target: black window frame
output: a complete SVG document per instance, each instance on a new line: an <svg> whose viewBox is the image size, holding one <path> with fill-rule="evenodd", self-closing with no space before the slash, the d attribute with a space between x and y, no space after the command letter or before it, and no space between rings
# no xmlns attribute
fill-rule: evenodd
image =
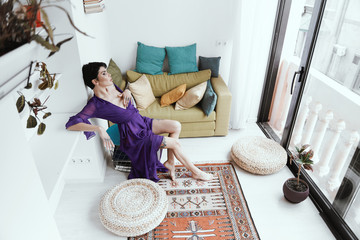
<svg viewBox="0 0 360 240"><path fill-rule="evenodd" d="M282 140L275 134L267 123L269 120L269 114L275 86L285 34L288 19L292 0L279 0L270 50L261 99L257 120L257 124L267 137L271 138L281 144L288 153L288 161L287 165L294 175L297 176L298 166L296 163L290 165L289 160L290 153L288 149L292 132L294 127L296 118L300 105L316 43L325 9L327 0L316 0L315 3L311 20L299 68L298 74L294 76L295 87L283 133ZM335 237L341 240L351 240L358 239L354 233L346 223L309 175L303 170L301 170L301 178L309 184L310 190L310 198L318 209L319 213ZM354 159L360 159L360 153L354 155Z"/></svg>

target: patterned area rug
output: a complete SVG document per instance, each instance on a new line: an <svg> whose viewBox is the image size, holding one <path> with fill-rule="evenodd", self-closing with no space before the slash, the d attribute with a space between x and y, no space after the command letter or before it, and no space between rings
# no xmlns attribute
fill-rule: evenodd
<svg viewBox="0 0 360 240"><path fill-rule="evenodd" d="M210 182L198 181L191 178L191 174L184 166L176 167L176 181L172 182L168 179L168 174L159 173L160 180L159 185L165 189L169 203L169 208L166 217L159 226L145 235L128 239L133 240L142 240L183 239L191 240L214 239L260 239L249 210L239 182L233 167L229 162L224 164L218 164L196 165L205 172L215 173L216 179Z"/></svg>

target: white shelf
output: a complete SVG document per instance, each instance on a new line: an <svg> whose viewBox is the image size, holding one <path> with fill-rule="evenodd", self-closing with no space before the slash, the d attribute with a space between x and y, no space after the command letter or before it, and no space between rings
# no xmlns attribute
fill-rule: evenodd
<svg viewBox="0 0 360 240"><path fill-rule="evenodd" d="M52 114L46 121L46 129L43 135L39 136L35 134L30 140L29 143L31 147L35 161L45 192L50 204L53 208L53 212L55 210L63 189L64 185L63 175L68 162L71 157L79 138L81 132L69 131L65 130L65 125L70 116L74 115L74 113L62 113L60 114Z"/></svg>

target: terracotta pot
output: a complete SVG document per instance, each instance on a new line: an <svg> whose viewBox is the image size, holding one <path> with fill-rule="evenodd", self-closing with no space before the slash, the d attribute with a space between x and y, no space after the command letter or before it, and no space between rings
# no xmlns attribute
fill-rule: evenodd
<svg viewBox="0 0 360 240"><path fill-rule="evenodd" d="M295 181L296 183L297 179L298 178L291 178L287 180L286 180L283 186L283 190L284 196L287 200L293 203L297 203L301 202L307 198L309 194L309 188L308 184L304 181L300 179L300 183L304 184L306 189L303 191L298 191L293 189L289 186L288 182Z"/></svg>

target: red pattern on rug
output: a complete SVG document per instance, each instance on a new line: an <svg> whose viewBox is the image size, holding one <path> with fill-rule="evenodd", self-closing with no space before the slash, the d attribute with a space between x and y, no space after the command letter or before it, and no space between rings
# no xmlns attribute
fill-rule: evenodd
<svg viewBox="0 0 360 240"><path fill-rule="evenodd" d="M247 203L238 180L233 166L229 163L217 164L196 165L202 170L209 173L213 173L216 177L213 181L207 182L195 180L191 178L191 174L184 166L176 166L176 181L172 182L168 178L168 174L164 173L159 173L160 180L158 184L165 189L169 202L169 208L166 217L158 227L146 234L135 238L128 238L131 240L146 240L179 239L195 240L210 239L260 239L248 208Z"/></svg>

